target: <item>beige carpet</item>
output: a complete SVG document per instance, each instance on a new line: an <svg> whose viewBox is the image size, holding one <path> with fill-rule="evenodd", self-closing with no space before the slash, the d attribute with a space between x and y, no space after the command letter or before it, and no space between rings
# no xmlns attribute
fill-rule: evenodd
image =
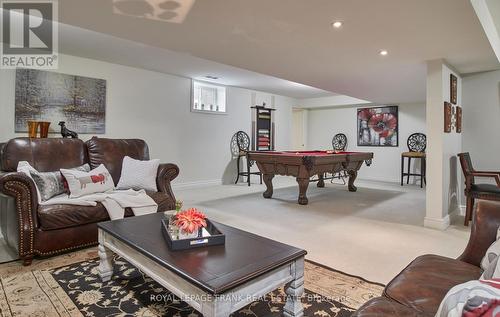
<svg viewBox="0 0 500 317"><path fill-rule="evenodd" d="M230 185L218 185L189 189L175 190L176 197L185 201L185 205L198 207L213 219L228 225L307 250L307 258L334 268L386 284L411 261L419 255L431 253L449 257L457 257L463 250L469 237L469 228L463 227L463 217L445 231L423 228L425 214L425 189L416 186L364 181L357 181L358 192L354 193L348 191L346 186L327 183L325 188L318 188L311 183L308 191L309 205L303 206L297 204L298 187L293 177L274 177L275 191L272 199L264 199L261 194L265 189L265 185L258 185L256 176L250 188L246 184Z"/></svg>
<svg viewBox="0 0 500 317"><path fill-rule="evenodd" d="M96 248L90 248L43 260L36 260L32 266L24 267L18 262L14 262L0 265L0 316L97 316L91 309L98 309L100 315L111 314L112 302L111 298L107 298L110 289L119 300L121 305L123 301L132 300L137 305L139 301L130 294L119 295L124 282L118 276L114 285L104 285L100 283L96 274ZM325 267L310 261L306 261L305 272L305 286L307 294L319 295L318 299L304 304L307 310L315 309L322 316L343 316L347 316L368 300L381 294L383 289L381 285ZM264 309L274 315L278 306L284 304L270 299L266 304L256 305L250 305L235 316L245 315L250 312ZM135 310L134 315L149 316L164 315L165 309L158 306L150 305ZM132 270L120 263L125 274L131 274ZM125 308L119 308L122 314L126 313ZM90 285L95 288L82 291ZM147 283L151 283L150 279L143 276ZM190 316L198 316L196 312L191 312ZM275 294L279 300L280 290Z"/></svg>

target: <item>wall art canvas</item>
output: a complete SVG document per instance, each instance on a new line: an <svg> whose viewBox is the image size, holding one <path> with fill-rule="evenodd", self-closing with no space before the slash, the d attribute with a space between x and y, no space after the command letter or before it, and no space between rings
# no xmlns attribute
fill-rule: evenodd
<svg viewBox="0 0 500 317"><path fill-rule="evenodd" d="M456 75L450 74L450 102L455 105L457 104L457 95L458 83Z"/></svg>
<svg viewBox="0 0 500 317"><path fill-rule="evenodd" d="M34 120L51 122L53 127L58 127L57 123L64 120L68 128L79 133L105 134L106 80L31 69L16 69L15 96L15 132L27 132L27 121Z"/></svg>
<svg viewBox="0 0 500 317"><path fill-rule="evenodd" d="M450 133L452 129L452 125L453 113L452 114L453 109L451 103L445 101L444 104L444 132L446 133Z"/></svg>
<svg viewBox="0 0 500 317"><path fill-rule="evenodd" d="M459 106L457 106L456 109L456 131L457 133L461 133L462 131L462 108Z"/></svg>
<svg viewBox="0 0 500 317"><path fill-rule="evenodd" d="M384 105L375 107L357 109L357 130L358 134L357 141L358 146L373 146L394 147L398 147L398 106L388 106Z"/></svg>

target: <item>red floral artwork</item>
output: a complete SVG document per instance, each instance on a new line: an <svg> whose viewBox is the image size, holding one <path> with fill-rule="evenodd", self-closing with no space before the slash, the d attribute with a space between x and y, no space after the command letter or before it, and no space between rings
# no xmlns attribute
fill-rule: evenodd
<svg viewBox="0 0 500 317"><path fill-rule="evenodd" d="M393 134L397 126L397 121L396 117L392 114L388 113L379 113L381 114L376 114L371 117L368 123L368 126L378 133L380 137L384 137L385 138Z"/></svg>
<svg viewBox="0 0 500 317"><path fill-rule="evenodd" d="M382 107L363 108L358 110L357 116L358 122L358 146L398 146L398 113L397 106L380 106Z"/></svg>
<svg viewBox="0 0 500 317"><path fill-rule="evenodd" d="M182 211L175 216L173 223L182 231L186 233L192 233L203 227L207 226L206 220L206 216L195 208L190 208L190 209Z"/></svg>
<svg viewBox="0 0 500 317"><path fill-rule="evenodd" d="M367 108L365 109L360 110L358 114L358 118L361 120L367 121L371 118L374 113L372 110L372 109Z"/></svg>

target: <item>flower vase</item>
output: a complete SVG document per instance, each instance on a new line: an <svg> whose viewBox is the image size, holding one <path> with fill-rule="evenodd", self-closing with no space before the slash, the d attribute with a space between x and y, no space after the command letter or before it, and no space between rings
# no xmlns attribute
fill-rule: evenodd
<svg viewBox="0 0 500 317"><path fill-rule="evenodd" d="M40 138L46 138L48 137L49 129L51 122L39 122L40 130Z"/></svg>
<svg viewBox="0 0 500 317"><path fill-rule="evenodd" d="M198 230L193 232L194 233L187 233L182 230L180 230L179 233L179 239L190 239L197 238L199 236L199 232Z"/></svg>
<svg viewBox="0 0 500 317"><path fill-rule="evenodd" d="M28 126L28 130L29 138L36 138L38 133L39 122L35 121L29 121L27 122Z"/></svg>

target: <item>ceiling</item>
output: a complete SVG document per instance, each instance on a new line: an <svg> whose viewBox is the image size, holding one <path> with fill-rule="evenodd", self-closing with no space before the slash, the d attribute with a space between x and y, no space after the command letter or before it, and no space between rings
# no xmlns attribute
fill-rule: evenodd
<svg viewBox="0 0 500 317"><path fill-rule="evenodd" d="M308 98L313 98L336 95L333 93L305 85L227 65L188 55L123 39L113 36L63 24L59 25L59 51L66 54L88 58L160 72L232 86L240 87L277 94L299 99ZM218 80L210 79L205 76L217 76Z"/></svg>
<svg viewBox="0 0 500 317"><path fill-rule="evenodd" d="M413 102L425 100L426 61L443 58L462 74L496 69L500 66L469 0L276 0L84 0L60 0L59 5L59 20L63 23L159 48L175 51L184 55L192 56L319 88L318 97L328 91L376 102ZM138 61L153 58L152 66L170 62L154 60L161 57L144 46L141 55L126 49L117 52L106 46L107 42L99 42L97 47L90 39L84 54L97 54L104 49L113 54L107 58L119 60L124 57ZM334 29L329 25L336 20L344 21L341 29ZM384 57L378 54L382 48L390 53ZM60 41L62 49L68 45L64 39Z"/></svg>

